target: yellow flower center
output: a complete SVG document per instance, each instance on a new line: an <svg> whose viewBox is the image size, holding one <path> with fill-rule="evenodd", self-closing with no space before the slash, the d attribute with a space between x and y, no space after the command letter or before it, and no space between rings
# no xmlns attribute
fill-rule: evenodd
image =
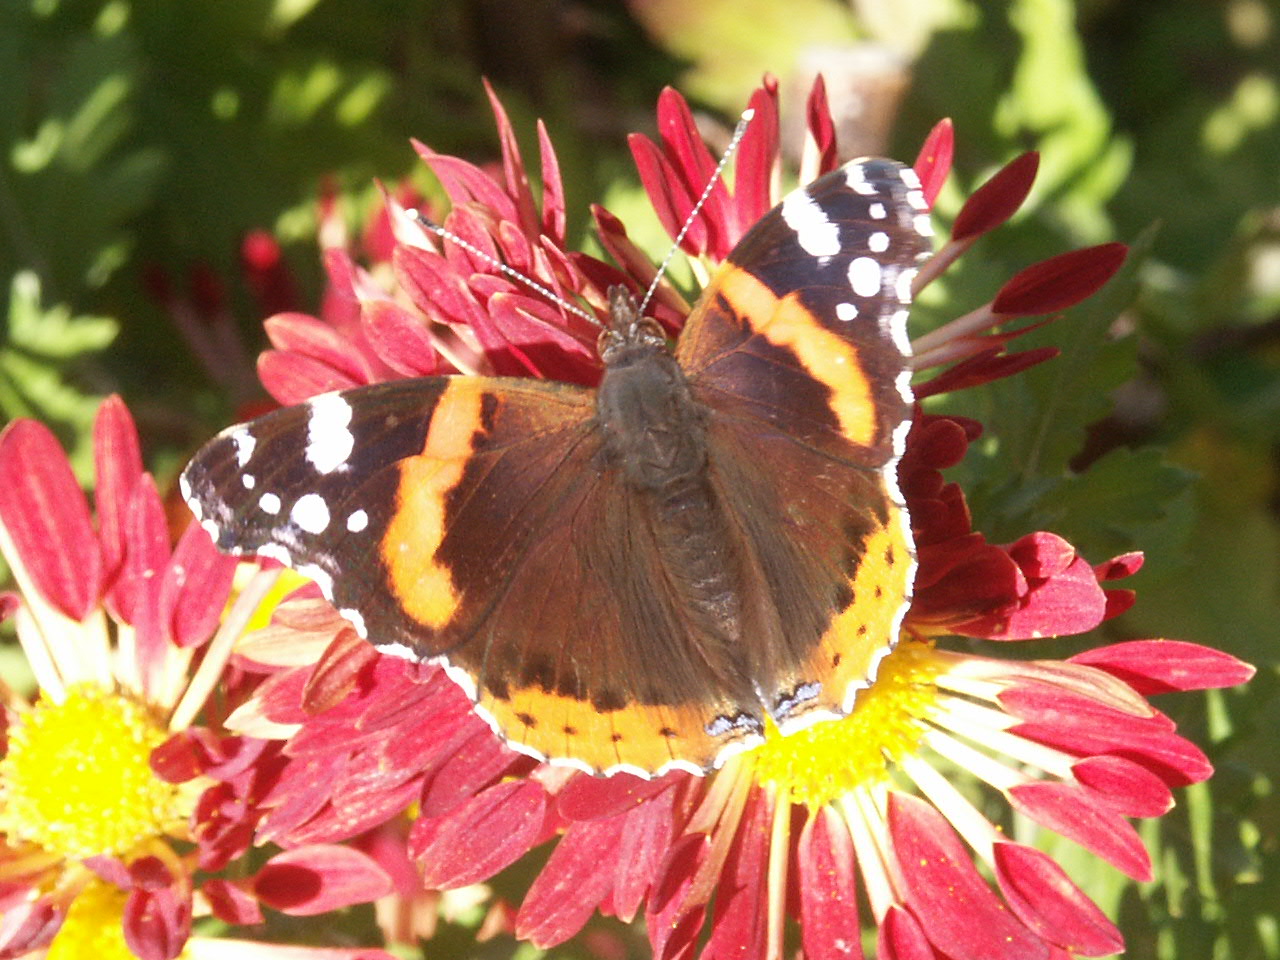
<svg viewBox="0 0 1280 960"><path fill-rule="evenodd" d="M78 859L100 854L126 855L143 841L182 827L181 789L158 778L149 767L150 754L169 735L144 706L126 695L91 684L71 686L62 704L42 701L20 716L9 732L8 754L0 762L0 828L13 840L33 842L50 851Z"/></svg>
<svg viewBox="0 0 1280 960"><path fill-rule="evenodd" d="M122 928L123 913L128 893L111 885L96 880L89 883L76 897L70 905L65 921L48 949L45 960L137 960L136 955L127 947ZM184 949L180 957L188 957L188 951Z"/></svg>
<svg viewBox="0 0 1280 960"><path fill-rule="evenodd" d="M938 697L934 681L943 668L932 656L933 644L905 640L881 662L874 684L859 693L853 713L840 720L821 723L784 737L771 725L765 743L749 753L757 782L772 786L779 796L814 809L827 804L856 787L886 778L889 763L916 750L925 729L924 720Z"/></svg>

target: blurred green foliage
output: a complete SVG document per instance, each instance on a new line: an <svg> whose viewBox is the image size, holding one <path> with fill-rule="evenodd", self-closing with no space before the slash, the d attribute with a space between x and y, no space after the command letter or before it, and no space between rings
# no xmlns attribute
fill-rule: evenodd
<svg viewBox="0 0 1280 960"><path fill-rule="evenodd" d="M585 232L587 203L605 198L616 211L640 206L624 143L628 130L652 132L654 99L663 82L678 85L709 113L732 117L766 69L797 90L805 62L836 63L855 43L886 51L908 79L888 151L908 160L938 117L957 122L956 169L937 206L941 226L996 167L1027 148L1043 152L1032 198L1010 225L987 237L926 296L915 316L922 330L985 303L1017 269L1071 247L1117 238L1134 246L1128 266L1103 293L1027 339L1028 345L1057 344L1064 355L1024 376L938 403L984 421L988 433L954 475L968 490L978 528L1003 541L1043 527L1066 535L1095 561L1135 548L1148 551L1135 609L1106 628L1106 636L1172 636L1210 643L1258 664L1261 674L1247 690L1162 703L1211 754L1220 775L1181 796L1178 811L1145 829L1160 879L1137 888L1063 842L1046 839L1083 887L1120 918L1134 958L1280 958L1277 782L1280 759L1268 736L1280 726L1276 672L1280 603L1280 8L1273 0L806 0L780 5L656 0L536 0L515 6L491 0L249 0L9 0L0 6L0 275L11 304L0 355L0 413L38 416L59 428L81 465L95 398L118 389L137 413L152 460L172 464L233 411L196 362L173 315L175 302L229 314L252 353L261 343L261 310L241 272L239 243L254 228L275 232L309 308L320 296L314 211L321 192L336 192L358 219L376 177L433 188L415 163L408 137L480 162L498 155L480 76L492 78L525 145L532 147L533 116L546 117L567 178L572 223ZM514 946L497 940L483 950L509 956Z"/></svg>

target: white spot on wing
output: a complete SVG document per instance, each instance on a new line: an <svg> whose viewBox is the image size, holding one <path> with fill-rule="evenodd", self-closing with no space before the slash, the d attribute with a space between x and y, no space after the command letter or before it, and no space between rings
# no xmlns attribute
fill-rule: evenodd
<svg viewBox="0 0 1280 960"><path fill-rule="evenodd" d="M368 630L364 619L360 612L354 609L348 608L343 608L338 610L339 615L346 619L353 627L359 636L364 639L368 639Z"/></svg>
<svg viewBox="0 0 1280 960"><path fill-rule="evenodd" d="M868 249L875 253L883 253L888 249L890 241L889 235L882 231L877 231L868 238Z"/></svg>
<svg viewBox="0 0 1280 960"><path fill-rule="evenodd" d="M307 402L310 412L305 453L306 458L319 473L324 474L332 472L345 464L354 446L354 438L349 428L352 416L352 408L338 393L321 394Z"/></svg>
<svg viewBox="0 0 1280 960"><path fill-rule="evenodd" d="M848 269L848 276L851 288L859 296L867 298L879 295L881 288L881 267L876 259L869 257L858 257L851 262Z"/></svg>
<svg viewBox="0 0 1280 960"><path fill-rule="evenodd" d="M884 204L878 202L870 204L868 210L869 216L873 219L885 219L887 215L887 210Z"/></svg>
<svg viewBox="0 0 1280 960"><path fill-rule="evenodd" d="M248 428L238 428L230 436L236 447L236 457L238 465L243 468L248 464L256 446L256 438Z"/></svg>
<svg viewBox="0 0 1280 960"><path fill-rule="evenodd" d="M256 478L253 474L245 473L241 475L241 480L243 487L247 490L253 490L256 484Z"/></svg>
<svg viewBox="0 0 1280 960"><path fill-rule="evenodd" d="M781 214L785 222L795 232L799 245L811 256L824 258L836 255L840 250L838 226L830 220L815 199L802 188L789 193L781 205Z"/></svg>
<svg viewBox="0 0 1280 960"><path fill-rule="evenodd" d="M843 302L836 305L836 314L838 319L846 322L850 322L856 319L859 314L857 307L853 304L848 302Z"/></svg>
<svg viewBox="0 0 1280 960"><path fill-rule="evenodd" d="M270 492L265 492L259 499L259 506L262 511L271 515L277 515L281 508L282 504L278 495Z"/></svg>
<svg viewBox="0 0 1280 960"><path fill-rule="evenodd" d="M930 215L926 213L919 213L913 219L913 225L916 232L923 237L933 237L933 229Z"/></svg>
<svg viewBox="0 0 1280 960"><path fill-rule="evenodd" d="M908 268L903 270L899 275L896 282L896 290L899 301L905 304L911 303L911 288L918 271L914 268Z"/></svg>
<svg viewBox="0 0 1280 960"><path fill-rule="evenodd" d="M290 519L303 530L312 534L320 534L327 528L330 518L329 508L321 495L314 493L302 495L294 504L290 512Z"/></svg>
<svg viewBox="0 0 1280 960"><path fill-rule="evenodd" d="M349 515L346 522L346 527L349 532L358 533L366 529L368 524L368 515L366 511L362 509L358 509Z"/></svg>

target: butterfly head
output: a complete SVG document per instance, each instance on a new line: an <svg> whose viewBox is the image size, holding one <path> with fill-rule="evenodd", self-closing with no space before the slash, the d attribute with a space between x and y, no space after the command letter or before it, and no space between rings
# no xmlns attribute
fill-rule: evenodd
<svg viewBox="0 0 1280 960"><path fill-rule="evenodd" d="M667 352L667 339L660 325L652 319L640 316L635 299L625 287L618 285L609 289L610 315L608 326L601 332L597 346L599 356L606 367L612 368L626 365L656 352Z"/></svg>

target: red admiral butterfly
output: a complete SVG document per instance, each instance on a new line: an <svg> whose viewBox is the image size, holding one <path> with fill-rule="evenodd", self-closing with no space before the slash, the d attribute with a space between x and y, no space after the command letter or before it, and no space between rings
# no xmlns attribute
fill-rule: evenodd
<svg viewBox="0 0 1280 960"><path fill-rule="evenodd" d="M597 389L525 379L463 376L394 381L322 396L223 432L200 451L182 475L182 494L221 550L276 558L314 580L361 635L385 652L440 663L499 734L518 750L594 772L650 775L674 768L702 772L762 740L768 718L784 733L847 714L895 641L910 599L915 563L910 527L896 478L912 411L906 319L915 264L927 250L927 207L913 171L891 161L862 159L795 191L751 228L715 274L675 345L617 289L601 341L602 379Z"/></svg>

